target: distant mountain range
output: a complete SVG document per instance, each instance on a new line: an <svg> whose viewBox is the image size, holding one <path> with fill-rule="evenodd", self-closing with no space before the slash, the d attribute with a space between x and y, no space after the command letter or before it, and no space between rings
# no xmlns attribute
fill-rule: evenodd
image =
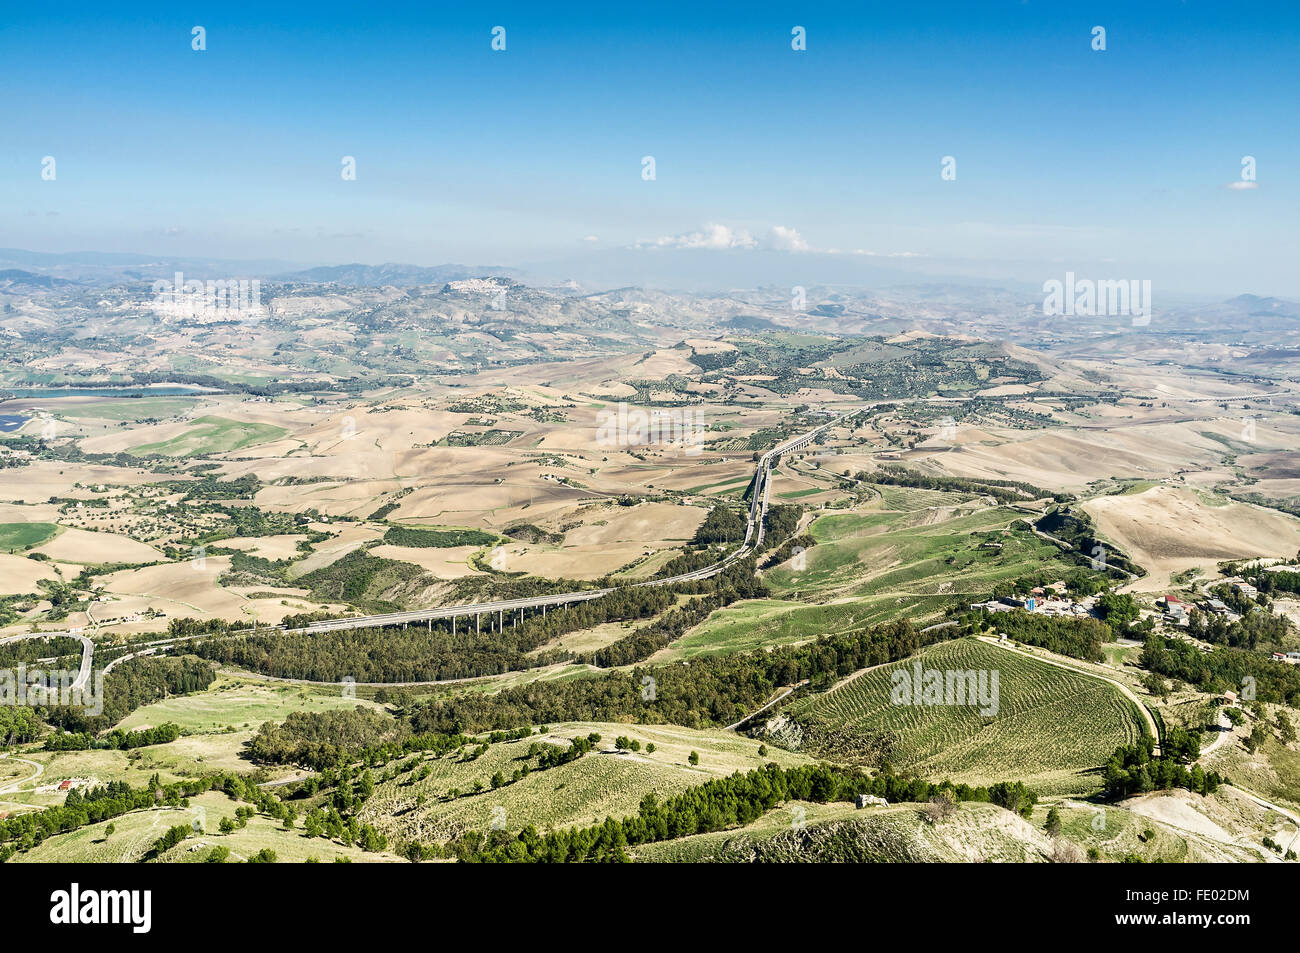
<svg viewBox="0 0 1300 953"><path fill-rule="evenodd" d="M19 249L0 249L0 283L9 282L8 288L50 289L70 284L97 287L171 277L178 271L196 279L239 278L335 285L341 287L416 287L474 278L517 278L519 271L501 266L452 264L422 266L399 263L369 265L358 263L304 268L301 263L278 260L238 260L160 256L132 253L77 252L63 253L36 252Z"/></svg>
<svg viewBox="0 0 1300 953"><path fill-rule="evenodd" d="M475 280L505 280L534 288L585 294L608 294L620 288L711 296L758 288L788 296L816 287L868 290L888 296L897 293L918 302L964 300L987 314L1036 313L1042 286L1013 279L1001 281L962 271L975 263L760 249L727 250L611 248L558 260L522 263L517 267L449 263L426 266L398 262L312 266L278 260L241 260L175 257L115 252L54 253L0 248L0 294L44 295L146 284L181 272L192 279L253 279L347 289L393 287L408 289ZM1158 308L1166 326L1271 329L1292 329L1300 322L1300 302L1248 293L1226 299L1162 292ZM834 303L814 304L812 315L836 319Z"/></svg>
<svg viewBox="0 0 1300 953"><path fill-rule="evenodd" d="M0 248L0 269L17 270L64 279L68 281L93 287L170 278L178 271L196 278L259 278L301 268L301 263L278 260L256 260L246 261L204 258L161 256L148 254L86 251L62 253L38 252L20 249Z"/></svg>
<svg viewBox="0 0 1300 953"><path fill-rule="evenodd" d="M0 288L19 292L23 289L52 289L76 284L76 282L48 275L39 274L19 269L0 269Z"/></svg>
<svg viewBox="0 0 1300 953"><path fill-rule="evenodd" d="M1252 294L1242 294L1224 302L1223 308L1235 310L1249 317L1283 317L1300 318L1300 303L1275 297L1264 297Z"/></svg>
<svg viewBox="0 0 1300 953"><path fill-rule="evenodd" d="M317 267L272 276L279 280L334 284L347 287L375 287L382 286L411 287L443 283L474 278L497 277L513 278L518 274L515 270L496 266L470 266L459 264L448 264L425 267L407 264L391 263L373 265L353 264Z"/></svg>

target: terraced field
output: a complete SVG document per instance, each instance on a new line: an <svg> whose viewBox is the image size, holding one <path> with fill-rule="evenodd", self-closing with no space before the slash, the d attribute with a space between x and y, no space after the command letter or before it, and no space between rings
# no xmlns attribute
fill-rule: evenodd
<svg viewBox="0 0 1300 953"><path fill-rule="evenodd" d="M619 817L635 814L642 797L649 790L664 798L719 776L755 769L772 760L785 767L808 762L806 757L770 747L765 757L757 755L760 742L734 735L668 726L574 723L551 727L550 732L520 741L494 744L476 760L466 761L453 754L439 758L431 757L394 779L377 785L360 818L393 837L441 843L469 830L487 831L494 822L514 832L531 823L539 829L599 823L608 816ZM531 744L585 736L594 731L603 737L595 749L574 762L534 772L492 791L489 781L497 771L508 777L523 763ZM641 752L614 752L613 741L620 734L641 742ZM687 760L692 751L699 753L699 765L691 766ZM476 782L483 785L482 793L471 793ZM644 749L651 742L657 747L653 754ZM416 780L426 766L429 776Z"/></svg>
<svg viewBox="0 0 1300 953"><path fill-rule="evenodd" d="M1023 780L1041 793L1086 793L1100 787L1096 770L1119 744L1136 742L1142 726L1130 702L1109 684L966 638L929 647L918 656L924 671L982 671L998 673L997 713L986 718L975 704L894 704L891 698L896 670L914 671L914 658L873 669L832 691L791 705L787 713L804 732L801 751L838 760L852 760L869 746L879 746L881 735L893 741L893 765L927 778L982 783L1000 780Z"/></svg>

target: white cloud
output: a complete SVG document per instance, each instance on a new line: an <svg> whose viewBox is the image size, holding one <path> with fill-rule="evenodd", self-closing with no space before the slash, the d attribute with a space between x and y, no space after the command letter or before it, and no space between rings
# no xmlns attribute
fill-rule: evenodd
<svg viewBox="0 0 1300 953"><path fill-rule="evenodd" d="M756 247L757 243L751 234L744 230L736 230L724 225L711 223L696 231L672 236L662 237L652 242L639 244L667 248L722 250L727 249Z"/></svg>
<svg viewBox="0 0 1300 953"><path fill-rule="evenodd" d="M775 224L771 229L767 242L770 247L780 250L805 252L811 250L806 240L795 229Z"/></svg>
<svg viewBox="0 0 1300 953"><path fill-rule="evenodd" d="M900 252L890 252L882 254L874 251L863 249L856 249L849 254L856 256L869 257L908 258L923 257L918 253L908 251Z"/></svg>
<svg viewBox="0 0 1300 953"><path fill-rule="evenodd" d="M1253 190L1258 189L1258 183L1254 181L1239 180L1227 184L1226 187L1231 190Z"/></svg>
<svg viewBox="0 0 1300 953"><path fill-rule="evenodd" d="M598 242L599 238L594 235L588 235L583 237L582 241L590 243Z"/></svg>
<svg viewBox="0 0 1300 953"><path fill-rule="evenodd" d="M649 242L638 242L639 247L718 250L751 249L763 248L782 251L801 252L812 250L809 244L794 228L778 225L772 227L759 239L749 230L716 223L710 223L697 230L672 236L665 236Z"/></svg>

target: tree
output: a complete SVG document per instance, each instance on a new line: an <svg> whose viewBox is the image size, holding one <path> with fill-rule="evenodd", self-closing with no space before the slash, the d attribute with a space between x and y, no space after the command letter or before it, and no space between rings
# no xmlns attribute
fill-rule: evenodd
<svg viewBox="0 0 1300 953"><path fill-rule="evenodd" d="M954 797L947 791L943 791L930 798L924 813L926 820L933 825L937 825L956 811L957 807Z"/></svg>
<svg viewBox="0 0 1300 953"><path fill-rule="evenodd" d="M1000 782L989 787L989 798L990 802L1028 818L1031 814L1033 807L1037 800L1037 795L1020 782Z"/></svg>
<svg viewBox="0 0 1300 953"><path fill-rule="evenodd" d="M1142 679L1143 686L1152 696L1164 699L1168 697L1169 691L1165 679L1155 672L1148 672Z"/></svg>
<svg viewBox="0 0 1300 953"><path fill-rule="evenodd" d="M1045 826L1047 833L1054 837L1059 835L1062 828L1062 824L1058 809L1054 806L1048 810Z"/></svg>
<svg viewBox="0 0 1300 953"><path fill-rule="evenodd" d="M105 837L106 839L115 833L116 829L115 824L109 823L105 829Z"/></svg>
<svg viewBox="0 0 1300 953"><path fill-rule="evenodd" d="M688 757L688 762L694 766L699 764L699 754L695 751L691 751Z"/></svg>
<svg viewBox="0 0 1300 953"><path fill-rule="evenodd" d="M387 847L387 840L386 836L381 834L369 825L363 825L360 834L359 842L363 850L370 852L384 851Z"/></svg>
<svg viewBox="0 0 1300 953"><path fill-rule="evenodd" d="M1261 747L1271 737L1272 732L1266 721L1260 720L1254 726L1249 736L1245 739L1244 744L1249 753L1253 753Z"/></svg>
<svg viewBox="0 0 1300 953"><path fill-rule="evenodd" d="M1112 625L1121 628L1134 621L1139 617L1139 608L1137 603L1131 595L1111 592L1107 592L1099 596L1096 603L1096 610L1103 620Z"/></svg>
<svg viewBox="0 0 1300 953"><path fill-rule="evenodd" d="M1296 739L1296 730L1291 720L1284 711L1278 710L1276 714L1276 724L1281 741L1285 744L1292 744Z"/></svg>

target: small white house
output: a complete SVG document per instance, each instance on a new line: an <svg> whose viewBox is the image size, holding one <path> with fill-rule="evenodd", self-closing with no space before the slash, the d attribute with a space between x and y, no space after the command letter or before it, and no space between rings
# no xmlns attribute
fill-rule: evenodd
<svg viewBox="0 0 1300 953"><path fill-rule="evenodd" d="M856 797L855 802L855 806L859 809L871 806L887 806L888 802L884 798L872 795L861 794Z"/></svg>

